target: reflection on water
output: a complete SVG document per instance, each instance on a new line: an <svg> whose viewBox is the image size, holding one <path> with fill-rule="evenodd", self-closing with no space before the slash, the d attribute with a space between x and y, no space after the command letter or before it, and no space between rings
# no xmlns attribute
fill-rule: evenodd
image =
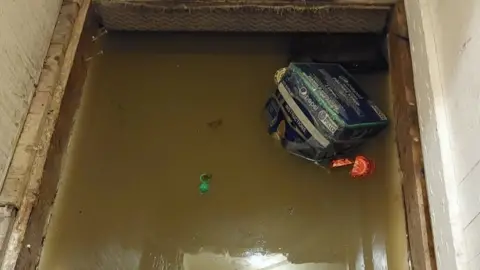
<svg viewBox="0 0 480 270"><path fill-rule="evenodd" d="M338 263L308 263L292 264L284 254L265 254L257 252L253 253L246 253L244 257L232 257L227 254L225 255L221 255L213 253L205 252L204 253L192 254L183 254L183 266L185 270L208 269L242 270L272 269L277 270L345 270L349 268L346 264Z"/></svg>
<svg viewBox="0 0 480 270"><path fill-rule="evenodd" d="M286 153L266 132L262 108L273 87L273 73L286 64L287 41L283 36L206 36L112 33L107 36L103 47L104 55L96 58L90 73L70 146L65 170L41 261L41 270L66 269L286 269L407 269L405 228L401 193L393 133L387 131L365 146L364 153L376 161L377 170L370 179L354 180L343 170L329 172ZM391 112L385 74L360 77L360 82L386 112ZM205 195L198 194L199 176L203 173L212 173L211 190Z"/></svg>
<svg viewBox="0 0 480 270"><path fill-rule="evenodd" d="M267 253L255 251L246 251L242 256L231 256L227 250L222 254L207 251L204 248L196 253L184 253L178 250L175 260L170 260L161 254L155 255L151 253L145 254L138 250L131 250L127 251L118 247L105 250L94 259L96 269L146 269L144 268L159 270L173 269L190 270L214 269L231 270L334 270L345 270L350 269L347 263L301 263L295 264L290 262L287 256L281 253ZM92 261L79 261L75 263L77 269L91 269L92 265ZM144 263L148 260L148 266ZM384 265L384 268L377 269L387 269Z"/></svg>

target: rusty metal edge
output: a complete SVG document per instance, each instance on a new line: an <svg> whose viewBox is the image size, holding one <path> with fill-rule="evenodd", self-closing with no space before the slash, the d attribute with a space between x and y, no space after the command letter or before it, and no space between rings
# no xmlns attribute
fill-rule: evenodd
<svg viewBox="0 0 480 270"><path fill-rule="evenodd" d="M12 229L8 237L8 243L5 249L5 254L1 266L1 270L6 270L15 269L29 220L30 215L35 205L37 199L42 178L43 169L47 158L47 152L49 148L51 139L59 113L60 104L62 100L79 41L88 10L92 0L65 0L61 9L67 5L74 4L78 5L79 9L73 25L67 19L63 22L70 25L70 37L68 40L68 45L64 55L63 63L56 63L62 67L55 70L57 78L53 85L49 84L39 84L34 94L39 94L50 91L44 87L54 86L53 93L44 96L45 100L49 106L43 106L42 113L45 113L46 117L35 121L41 121L39 128L34 130L22 130L22 133L27 132L33 132L35 137L39 139L36 145L35 154L32 160L27 160L32 163L27 165L32 167L28 174L28 183L19 208L14 220ZM59 22L55 28L52 42L56 38L62 22ZM50 66L44 65L42 73L46 72L48 74ZM31 136L32 134L21 134L27 136ZM28 115L27 120L31 117L33 115Z"/></svg>

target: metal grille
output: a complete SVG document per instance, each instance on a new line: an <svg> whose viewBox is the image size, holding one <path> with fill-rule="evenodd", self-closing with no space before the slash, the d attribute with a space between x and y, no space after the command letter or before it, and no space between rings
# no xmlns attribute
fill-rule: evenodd
<svg viewBox="0 0 480 270"><path fill-rule="evenodd" d="M113 30L166 31L231 31L254 32L319 32L344 33L381 32L386 24L390 6L362 6L317 4L319 5L296 5L234 4L221 4L221 3L206 5L183 4L174 6L162 5L163 0L147 0L143 1L121 0L98 0L94 3L96 9L106 27Z"/></svg>

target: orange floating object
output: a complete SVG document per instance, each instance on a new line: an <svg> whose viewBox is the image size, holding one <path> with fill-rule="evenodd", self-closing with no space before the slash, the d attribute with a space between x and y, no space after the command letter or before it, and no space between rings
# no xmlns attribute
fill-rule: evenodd
<svg viewBox="0 0 480 270"><path fill-rule="evenodd" d="M341 167L353 164L354 162L353 160L345 158L346 159L337 159L332 161L331 164L331 168L334 168Z"/></svg>
<svg viewBox="0 0 480 270"><path fill-rule="evenodd" d="M363 156L357 156L353 165L353 167L350 173L352 177L356 178L360 177L364 177L369 175L373 173L375 166L374 162Z"/></svg>
<svg viewBox="0 0 480 270"><path fill-rule="evenodd" d="M340 159L332 160L330 164L331 169L332 168L337 168L346 166L353 165L350 174L352 177L357 178L365 177L371 174L372 174L375 169L375 163L371 160L363 156L360 155L355 157L355 159L344 158Z"/></svg>

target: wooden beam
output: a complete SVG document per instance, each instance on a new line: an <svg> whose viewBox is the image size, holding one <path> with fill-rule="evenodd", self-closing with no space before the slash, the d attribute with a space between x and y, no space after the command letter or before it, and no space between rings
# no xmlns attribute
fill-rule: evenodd
<svg viewBox="0 0 480 270"><path fill-rule="evenodd" d="M402 2L394 6L392 15L392 19L389 32L392 34L408 39L408 28L406 15L405 6Z"/></svg>
<svg viewBox="0 0 480 270"><path fill-rule="evenodd" d="M409 40L403 3L399 3L395 9L388 37L391 84L394 100L394 115L400 164L403 177L403 187L410 254L411 258L412 270L426 270L437 269L435 257L425 177L423 167L423 159L420 138L420 134L413 77L413 71Z"/></svg>

